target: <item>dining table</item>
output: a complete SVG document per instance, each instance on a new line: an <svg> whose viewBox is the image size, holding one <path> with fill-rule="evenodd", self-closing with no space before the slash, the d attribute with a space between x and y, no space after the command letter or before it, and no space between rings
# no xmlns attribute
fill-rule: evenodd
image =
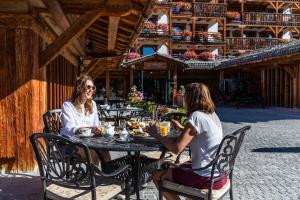
<svg viewBox="0 0 300 200"><path fill-rule="evenodd" d="M131 136L130 142L120 141L118 136L109 137L99 136L95 136L93 137L72 137L72 140L82 143L86 145L91 149L107 151L126 152L128 153L128 156L122 157L120 159L109 161L109 163L116 163L116 160L119 162L121 160L127 162L126 164L131 164L132 168L132 182L137 199L140 199L140 192L142 173L144 173L146 168L150 166L150 167L159 168L165 157L166 150L161 143L154 138L149 136L145 137L139 136ZM145 157L141 157L141 152L149 152L152 151L157 151L161 152L161 156L159 160L153 159L148 158L145 165ZM105 169L110 168L110 166L106 166Z"/></svg>

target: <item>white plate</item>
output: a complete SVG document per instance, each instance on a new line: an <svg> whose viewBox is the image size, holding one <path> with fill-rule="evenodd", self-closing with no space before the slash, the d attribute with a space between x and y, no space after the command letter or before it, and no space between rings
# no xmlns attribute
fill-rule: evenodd
<svg viewBox="0 0 300 200"><path fill-rule="evenodd" d="M78 134L78 137L83 138L89 138L94 136L94 133L91 133L91 134L87 136L88 135Z"/></svg>
<svg viewBox="0 0 300 200"><path fill-rule="evenodd" d="M134 139L130 137L131 138L129 138L126 140L122 140L119 138L114 139L118 142L123 143L127 143L133 141Z"/></svg>

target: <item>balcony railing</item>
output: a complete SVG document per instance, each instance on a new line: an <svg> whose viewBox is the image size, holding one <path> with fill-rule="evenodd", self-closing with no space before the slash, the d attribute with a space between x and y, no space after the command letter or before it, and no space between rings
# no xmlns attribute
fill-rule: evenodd
<svg viewBox="0 0 300 200"><path fill-rule="evenodd" d="M248 12L242 14L242 22L246 24L263 25L273 25L292 26L299 26L300 24L300 15L298 14L286 14L266 13L261 13L251 12L253 13Z"/></svg>
<svg viewBox="0 0 300 200"><path fill-rule="evenodd" d="M195 37L188 37L180 35L172 35L172 38L173 42L182 43L190 43L199 44L197 43L206 44L223 44L224 42L224 41L221 34L218 32L202 32L196 31L195 33Z"/></svg>
<svg viewBox="0 0 300 200"><path fill-rule="evenodd" d="M153 30L143 29L140 33L140 35L138 36L143 37L169 37L170 33L169 35L169 31L159 30L161 29Z"/></svg>
<svg viewBox="0 0 300 200"><path fill-rule="evenodd" d="M201 42L204 43L223 43L224 41L221 34L218 32L202 32L196 31L195 34L195 40L201 43Z"/></svg>
<svg viewBox="0 0 300 200"><path fill-rule="evenodd" d="M155 4L160 5L171 5L172 4L172 0L155 0Z"/></svg>
<svg viewBox="0 0 300 200"><path fill-rule="evenodd" d="M269 47L272 46L284 43L288 42L287 41L282 39L276 38L269 39L269 38L250 37L249 38L235 37L230 37L232 38L227 38L227 47L231 49L242 50L252 50Z"/></svg>
<svg viewBox="0 0 300 200"><path fill-rule="evenodd" d="M195 16L208 17L224 17L226 16L226 12L227 8L226 4L218 3L194 3L194 14Z"/></svg>

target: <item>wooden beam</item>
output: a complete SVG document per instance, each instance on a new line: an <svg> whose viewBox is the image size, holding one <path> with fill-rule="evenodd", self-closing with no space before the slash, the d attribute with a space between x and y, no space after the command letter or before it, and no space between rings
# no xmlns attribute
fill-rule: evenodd
<svg viewBox="0 0 300 200"><path fill-rule="evenodd" d="M286 66L288 67L284 67L284 70L288 73L289 73L290 76L294 78L296 78L296 73L292 67L290 66Z"/></svg>
<svg viewBox="0 0 300 200"><path fill-rule="evenodd" d="M83 32L101 15L101 11L96 10L98 11L92 11L88 12L80 17L74 24L67 29L40 55L40 67L44 67L48 65L51 61L55 59L62 50L67 46L77 37Z"/></svg>
<svg viewBox="0 0 300 200"><path fill-rule="evenodd" d="M70 23L67 18L60 4L57 0L42 0L43 2L46 6L53 18L56 24L64 31L69 27L70 27ZM81 56L85 56L85 52L78 39L77 39L73 41L74 45L74 46Z"/></svg>
<svg viewBox="0 0 300 200"><path fill-rule="evenodd" d="M92 60L90 64L84 68L84 70L80 73L89 74L90 73L92 69L100 63L100 59L94 59L96 60Z"/></svg>
<svg viewBox="0 0 300 200"><path fill-rule="evenodd" d="M109 17L108 34L108 48L106 49L111 50L113 50L114 49L117 37L119 21L120 21L120 17Z"/></svg>
<svg viewBox="0 0 300 200"><path fill-rule="evenodd" d="M47 44L49 44L53 43L54 40L55 42L56 36L50 31L45 29L44 26L40 25L36 20L32 25L31 28L34 32L38 34ZM77 66L77 60L76 58L69 50L65 49L61 51L60 54L61 55L67 59L73 66Z"/></svg>
<svg viewBox="0 0 300 200"><path fill-rule="evenodd" d="M106 97L109 101L110 91L110 74L109 70L106 70Z"/></svg>

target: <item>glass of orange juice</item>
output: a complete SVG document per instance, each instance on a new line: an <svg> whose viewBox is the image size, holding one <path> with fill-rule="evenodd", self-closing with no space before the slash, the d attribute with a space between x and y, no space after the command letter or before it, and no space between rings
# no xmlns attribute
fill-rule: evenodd
<svg viewBox="0 0 300 200"><path fill-rule="evenodd" d="M167 136L170 130L170 123L168 122L161 122L159 127L160 133L162 136Z"/></svg>
<svg viewBox="0 0 300 200"><path fill-rule="evenodd" d="M105 129L104 122L102 122L100 121L98 125L98 130L101 131L99 132L103 134L105 131Z"/></svg>

